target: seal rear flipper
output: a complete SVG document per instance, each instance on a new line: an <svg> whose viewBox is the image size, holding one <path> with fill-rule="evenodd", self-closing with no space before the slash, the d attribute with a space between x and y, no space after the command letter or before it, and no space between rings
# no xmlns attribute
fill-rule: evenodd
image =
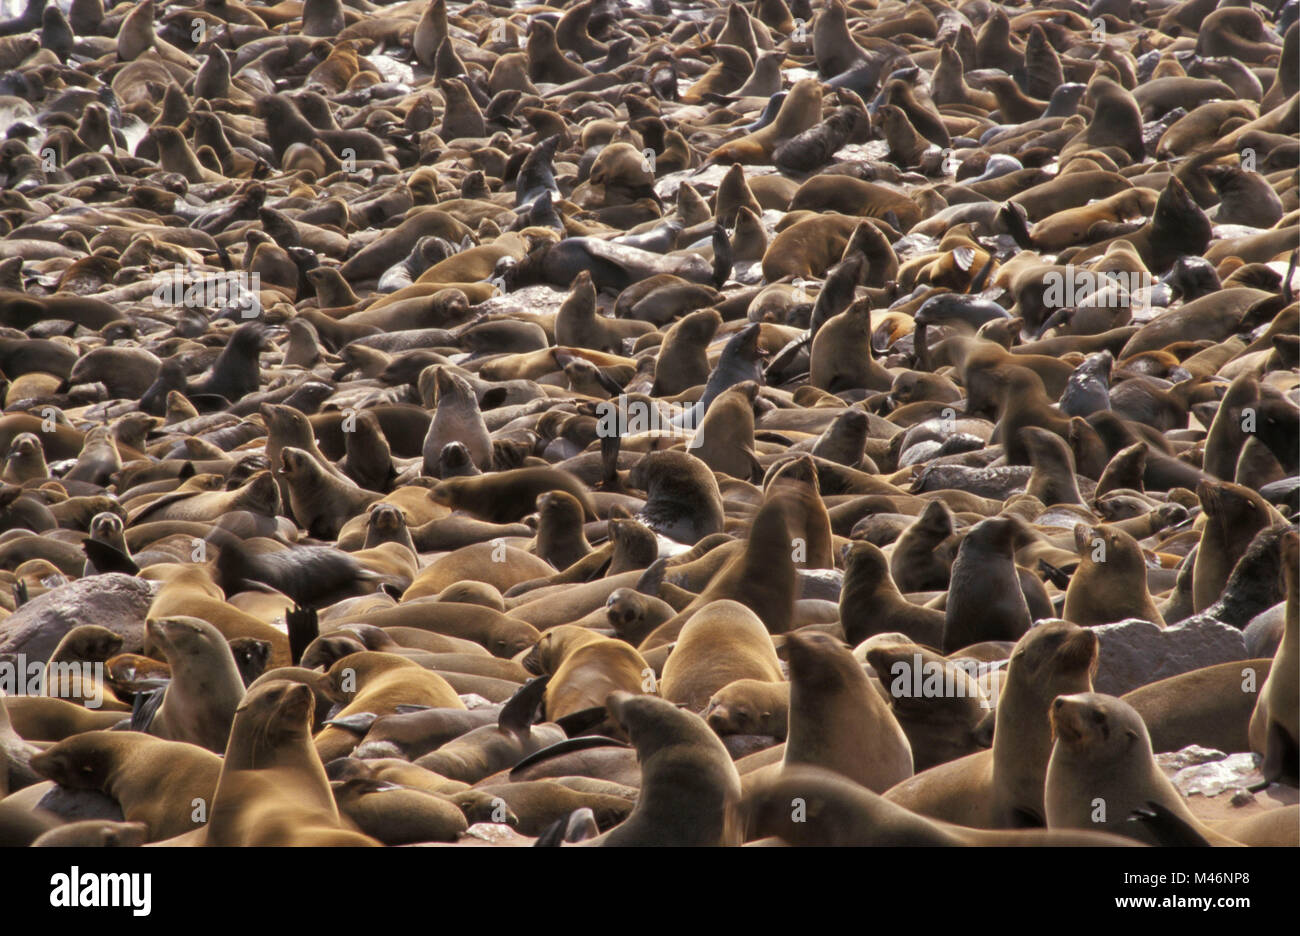
<svg viewBox="0 0 1300 936"><path fill-rule="evenodd" d="M594 735L585 735L580 737L570 738L536 751L522 759L512 767L509 776L513 780L518 772L543 761L572 752L599 747L611 747L630 748L628 744L606 736Z"/></svg>
<svg viewBox="0 0 1300 936"><path fill-rule="evenodd" d="M117 572L135 576L139 571L139 567L129 556L110 544L101 541L88 539L82 542L83 551L98 573Z"/></svg>
<svg viewBox="0 0 1300 936"><path fill-rule="evenodd" d="M129 730L146 733L163 702L166 690L165 688L139 694L134 698Z"/></svg>
<svg viewBox="0 0 1300 936"><path fill-rule="evenodd" d="M307 646L319 636L319 625L317 611L313 608L295 607L286 613L286 625L288 632L292 664L297 666Z"/></svg>
<svg viewBox="0 0 1300 936"><path fill-rule="evenodd" d="M1210 843L1194 828L1181 818L1159 803L1148 801L1145 808L1138 809L1125 821L1139 823L1152 834L1160 846L1187 847L1210 847Z"/></svg>
<svg viewBox="0 0 1300 936"><path fill-rule="evenodd" d="M498 727L502 730L517 735L527 735L543 700L546 687L550 679L550 674L530 679L504 704L498 719Z"/></svg>

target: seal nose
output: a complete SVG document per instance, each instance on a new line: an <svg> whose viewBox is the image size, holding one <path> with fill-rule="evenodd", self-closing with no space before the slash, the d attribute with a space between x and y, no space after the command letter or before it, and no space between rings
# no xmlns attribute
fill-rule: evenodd
<svg viewBox="0 0 1300 936"><path fill-rule="evenodd" d="M1059 710L1064 707L1065 702L1065 698L1062 696L1057 696L1053 701L1053 707L1055 710Z"/></svg>

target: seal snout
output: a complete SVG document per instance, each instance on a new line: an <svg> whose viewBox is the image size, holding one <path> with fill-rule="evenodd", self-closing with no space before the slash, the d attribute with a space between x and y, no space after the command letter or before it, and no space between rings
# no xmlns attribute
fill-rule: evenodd
<svg viewBox="0 0 1300 936"><path fill-rule="evenodd" d="M1052 703L1050 718L1055 737L1069 746L1078 746L1099 730L1105 733L1106 714L1094 703L1092 693L1081 693L1072 695L1063 695L1055 697Z"/></svg>

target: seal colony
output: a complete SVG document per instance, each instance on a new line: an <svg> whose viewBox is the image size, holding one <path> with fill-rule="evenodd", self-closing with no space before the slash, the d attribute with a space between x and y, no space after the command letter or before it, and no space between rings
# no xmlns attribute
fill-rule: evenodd
<svg viewBox="0 0 1300 936"><path fill-rule="evenodd" d="M7 844L980 845L1297 844L1300 446L1298 3L787 0L532 4L311 0L266 4L31 0L0 26L0 453L0 840ZM1168 756L1195 745L1251 762L1229 795L1186 795ZM30 693L9 677L32 664L50 678Z"/></svg>

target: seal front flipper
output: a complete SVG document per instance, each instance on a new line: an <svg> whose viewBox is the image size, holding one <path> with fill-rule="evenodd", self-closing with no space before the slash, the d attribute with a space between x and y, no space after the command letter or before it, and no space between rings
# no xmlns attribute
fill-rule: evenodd
<svg viewBox="0 0 1300 936"><path fill-rule="evenodd" d="M622 441L622 436L616 433L601 434L600 443L600 449L602 468L602 477L597 489L602 491L619 492L622 488L618 474L618 459Z"/></svg>
<svg viewBox="0 0 1300 936"><path fill-rule="evenodd" d="M139 694L134 697L129 730L143 733L147 732L163 702L166 687L149 692Z"/></svg>
<svg viewBox="0 0 1300 936"><path fill-rule="evenodd" d="M596 706L567 714L555 720L570 738L581 736L583 732L588 731L602 724L606 720L608 712L605 706Z"/></svg>
<svg viewBox="0 0 1300 936"><path fill-rule="evenodd" d="M808 367L808 350L813 336L811 330L787 343L770 361L764 371L764 379L769 385L783 383L788 380L793 380L800 376L799 370L806 374Z"/></svg>
<svg viewBox="0 0 1300 936"><path fill-rule="evenodd" d="M227 398L219 394L195 392L187 394L187 400L202 414L224 411L233 404Z"/></svg>
<svg viewBox="0 0 1300 936"><path fill-rule="evenodd" d="M995 256L991 252L987 257L986 261L968 286L967 292L973 294L977 294L983 291L996 264Z"/></svg>
<svg viewBox="0 0 1300 936"><path fill-rule="evenodd" d="M498 719L498 725L501 730L517 735L527 735L535 719L539 707L544 699L546 686L551 678L549 674L530 679L508 700L502 709Z"/></svg>
<svg viewBox="0 0 1300 936"><path fill-rule="evenodd" d="M294 665L298 664L305 650L319 635L319 625L317 611L313 608L295 607L286 613L285 619L289 638L291 659Z"/></svg>
<svg viewBox="0 0 1300 936"><path fill-rule="evenodd" d="M600 832L591 808L583 806L576 809L551 824L543 831L534 844L534 847L558 847L567 843L574 843L596 837Z"/></svg>
<svg viewBox="0 0 1300 936"><path fill-rule="evenodd" d="M1059 589L1063 589L1067 588L1070 580L1070 575L1064 570L1050 564L1041 558L1038 561L1038 570L1054 585Z"/></svg>
<svg viewBox="0 0 1300 936"><path fill-rule="evenodd" d="M551 823L538 837L534 843L534 847L559 847L563 844L570 814Z"/></svg>
<svg viewBox="0 0 1300 936"><path fill-rule="evenodd" d="M600 386L613 396L616 396L624 392L624 387L618 383L606 373L604 369L597 367L593 373Z"/></svg>
<svg viewBox="0 0 1300 936"><path fill-rule="evenodd" d="M325 720L324 725L342 728L364 737L379 716L371 712L358 712L346 716Z"/></svg>
<svg viewBox="0 0 1300 936"><path fill-rule="evenodd" d="M546 760L577 751L600 747L613 747L628 748L630 745L610 737L597 735L586 735L567 739L539 750L520 760L511 770L509 775L512 780L522 771L529 767Z"/></svg>
<svg viewBox="0 0 1300 936"><path fill-rule="evenodd" d="M1127 821L1139 823L1153 835L1160 846L1173 847L1210 847L1210 843L1197 831L1189 825L1180 817L1158 802L1148 801L1145 808L1135 810Z"/></svg>
<svg viewBox="0 0 1300 936"><path fill-rule="evenodd" d="M720 289L727 281L731 275L733 264L733 253L725 228L720 224L715 224L712 236L712 244L714 252L713 277L713 285Z"/></svg>
<svg viewBox="0 0 1300 936"><path fill-rule="evenodd" d="M127 555L112 545L96 540L86 539L82 544L83 551L98 573L114 572L135 575L139 572L139 566Z"/></svg>
<svg viewBox="0 0 1300 936"><path fill-rule="evenodd" d="M1029 231L1025 209L1016 202L1007 202L998 210L997 220L1007 231L1020 249L1028 250L1034 249L1034 245Z"/></svg>
<svg viewBox="0 0 1300 936"><path fill-rule="evenodd" d="M668 566L668 559L664 557L656 560L642 574L634 586L636 592L652 597L657 597Z"/></svg>

